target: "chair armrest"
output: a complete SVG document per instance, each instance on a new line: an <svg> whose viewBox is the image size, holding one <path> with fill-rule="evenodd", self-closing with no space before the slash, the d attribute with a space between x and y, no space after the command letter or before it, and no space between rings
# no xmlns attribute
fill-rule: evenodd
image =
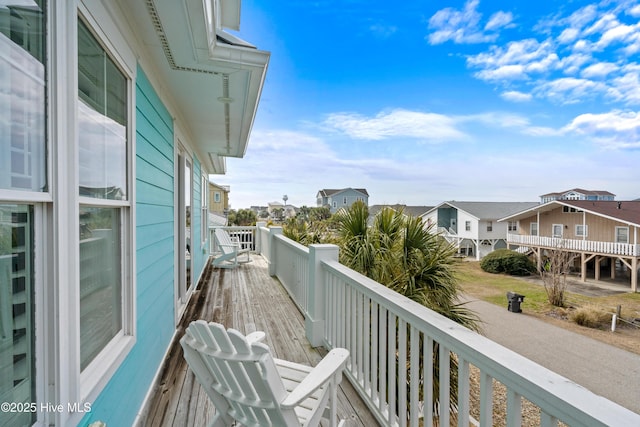
<svg viewBox="0 0 640 427"><path fill-rule="evenodd" d="M330 351L296 387L281 403L281 407L291 408L296 406L329 380L338 373L342 376L342 371L349 355L349 351L342 348L337 348Z"/></svg>
<svg viewBox="0 0 640 427"><path fill-rule="evenodd" d="M260 342L264 340L266 336L265 332L261 331L256 331L245 336L250 346L253 343Z"/></svg>

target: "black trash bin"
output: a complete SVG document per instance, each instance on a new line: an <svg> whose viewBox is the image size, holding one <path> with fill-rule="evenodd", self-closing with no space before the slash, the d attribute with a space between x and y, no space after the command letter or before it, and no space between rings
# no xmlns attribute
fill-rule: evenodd
<svg viewBox="0 0 640 427"><path fill-rule="evenodd" d="M520 305L523 301L525 296L523 295L518 294L514 292L507 292L508 305L508 309L510 312L521 313L522 311L520 307Z"/></svg>

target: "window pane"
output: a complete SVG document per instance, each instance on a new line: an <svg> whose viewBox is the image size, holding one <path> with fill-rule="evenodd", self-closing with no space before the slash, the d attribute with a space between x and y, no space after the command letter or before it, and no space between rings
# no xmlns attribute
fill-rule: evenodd
<svg viewBox="0 0 640 427"><path fill-rule="evenodd" d="M105 346L122 328L122 293L120 208L108 208L80 206L80 323L81 369L85 368Z"/></svg>
<svg viewBox="0 0 640 427"><path fill-rule="evenodd" d="M127 178L127 80L84 24L79 20L78 35L78 81L79 109L78 113L79 139L79 170L80 184L79 195L84 196L105 199L126 200Z"/></svg>
<svg viewBox="0 0 640 427"><path fill-rule="evenodd" d="M29 2L8 2L24 6L2 5L0 9L0 118L0 188L42 192L47 191L46 170L46 144L45 51L45 8L43 0Z"/></svg>
<svg viewBox="0 0 640 427"><path fill-rule="evenodd" d="M0 402L36 402L35 389L35 361L34 350L35 336L33 303L33 207L22 205L0 205ZM35 422L35 413L0 411L0 426L30 425Z"/></svg>

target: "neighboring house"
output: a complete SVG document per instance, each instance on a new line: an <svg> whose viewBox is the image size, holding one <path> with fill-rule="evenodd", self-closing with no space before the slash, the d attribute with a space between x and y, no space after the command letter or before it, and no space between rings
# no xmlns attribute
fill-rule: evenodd
<svg viewBox="0 0 640 427"><path fill-rule="evenodd" d="M373 205L368 207L369 215L369 225L371 225L376 214L384 208L390 208L396 211L402 211L406 215L410 215L416 217L420 216L433 208L432 206L409 206L401 204L396 204L394 205Z"/></svg>
<svg viewBox="0 0 640 427"><path fill-rule="evenodd" d="M426 226L432 226L434 231L438 233L451 243L455 245L459 252L469 256L474 256L477 260L496 249L507 247L506 239L508 230L515 231L516 223L498 223L499 219L539 204L535 202L468 202L448 201L438 205L422 215L423 220Z"/></svg>
<svg viewBox="0 0 640 427"><path fill-rule="evenodd" d="M607 267L612 278L616 275L616 262L629 273L632 291L637 291L638 269L638 262L640 258L640 201L603 201L565 200L550 202L527 209L502 218L501 223L519 223L518 231L510 232L507 238L507 244L530 249L535 253L540 268L545 250L560 247L579 255L579 265L582 281L586 280L588 270L593 269L595 279L599 280L602 266Z"/></svg>
<svg viewBox="0 0 640 427"><path fill-rule="evenodd" d="M615 200L615 195L607 191L593 190L587 190L577 188L562 192L557 192L540 195L541 203L545 203L556 200L578 200L601 201L611 201Z"/></svg>
<svg viewBox="0 0 640 427"><path fill-rule="evenodd" d="M344 189L325 189L318 191L316 198L317 198L317 207L322 207L324 206L329 208L332 214L336 213L338 210L343 208L348 209L351 205L357 201L363 201L367 206L369 195L366 189L360 189L346 188Z"/></svg>
<svg viewBox="0 0 640 427"><path fill-rule="evenodd" d="M223 185L219 185L211 182L209 182L209 212L218 214L224 216L228 212L229 206L229 198L230 186Z"/></svg>
<svg viewBox="0 0 640 427"><path fill-rule="evenodd" d="M297 210L296 206L290 205L284 205L282 202L275 201L268 203L267 211L272 219L278 220L283 219L278 215L282 215L285 218L292 218L296 216Z"/></svg>
<svg viewBox="0 0 640 427"><path fill-rule="evenodd" d="M0 7L0 66L2 94L0 132L0 393L2 401L38 405L38 410L0 411L0 425L76 426L101 421L110 426L135 426L176 331L177 326L209 257L207 191L209 174L225 174L225 156L244 156L265 77L269 55L223 30L239 30L239 0L79 0L57 1L4 1ZM41 409L48 402L51 409Z"/></svg>

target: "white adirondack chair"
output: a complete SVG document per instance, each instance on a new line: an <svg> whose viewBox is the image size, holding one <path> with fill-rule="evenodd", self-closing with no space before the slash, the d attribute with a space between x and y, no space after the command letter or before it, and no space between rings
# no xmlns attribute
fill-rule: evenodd
<svg viewBox="0 0 640 427"><path fill-rule="evenodd" d="M338 423L336 410L337 406L336 393L349 352L345 349L335 349L330 351L315 368L278 359L272 357L268 346L260 342L266 335L262 332L256 332L245 336L233 329L225 330L224 325L197 320L191 323L180 342L184 350L184 356L199 383L203 386L216 408L215 418L211 422L210 427L232 426L234 422L247 426L317 426L322 418L327 418L331 426L343 426L344 420Z"/></svg>
<svg viewBox="0 0 640 427"><path fill-rule="evenodd" d="M223 268L233 268L242 262L250 262L250 248L242 248L238 238L232 238L223 228L216 228L214 231L214 235L219 249L222 254L213 259L213 266Z"/></svg>

